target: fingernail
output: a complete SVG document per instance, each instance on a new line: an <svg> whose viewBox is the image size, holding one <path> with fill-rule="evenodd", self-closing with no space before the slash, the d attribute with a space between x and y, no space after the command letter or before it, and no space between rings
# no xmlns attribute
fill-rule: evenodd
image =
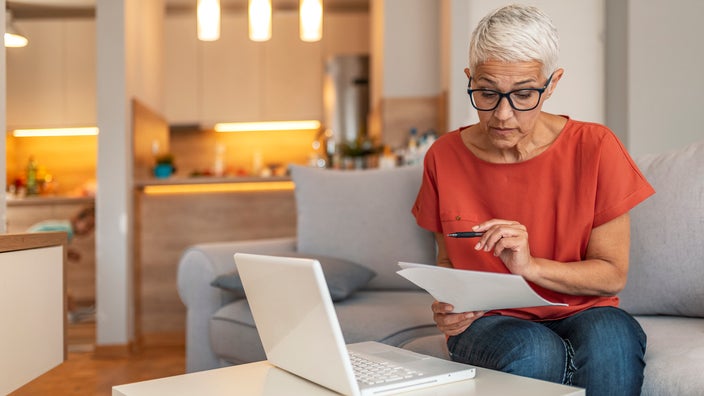
<svg viewBox="0 0 704 396"><path fill-rule="evenodd" d="M481 248L481 242L478 242L475 246L475 250L480 250Z"/></svg>

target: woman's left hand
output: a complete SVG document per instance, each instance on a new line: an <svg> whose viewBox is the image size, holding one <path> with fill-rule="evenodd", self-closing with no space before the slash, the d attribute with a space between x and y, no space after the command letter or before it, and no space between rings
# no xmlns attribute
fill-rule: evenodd
<svg viewBox="0 0 704 396"><path fill-rule="evenodd" d="M475 246L475 250L483 250L487 252L491 252L502 260L511 273L521 275L525 277L529 274L534 264L528 241L528 233L525 226L515 221L496 219L492 219L473 227L473 231L484 232L480 240Z"/></svg>

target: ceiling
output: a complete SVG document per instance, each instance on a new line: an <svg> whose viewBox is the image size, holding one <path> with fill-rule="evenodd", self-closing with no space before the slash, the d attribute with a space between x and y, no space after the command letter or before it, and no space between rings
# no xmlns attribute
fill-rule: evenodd
<svg viewBox="0 0 704 396"><path fill-rule="evenodd" d="M31 18L64 17L77 16L94 16L95 0L6 0L6 8L11 9L16 19ZM325 9L336 11L368 11L370 0L323 0ZM195 10L197 0L165 0L167 12L174 12ZM246 10L248 0L220 0L223 11L234 10ZM272 0L272 4L275 10L292 9L297 9L299 0Z"/></svg>

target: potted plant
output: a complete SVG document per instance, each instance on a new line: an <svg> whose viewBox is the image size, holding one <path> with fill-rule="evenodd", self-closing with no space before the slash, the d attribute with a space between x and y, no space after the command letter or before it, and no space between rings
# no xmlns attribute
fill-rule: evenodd
<svg viewBox="0 0 704 396"><path fill-rule="evenodd" d="M365 136L362 136L351 142L345 142L339 145L339 150L345 163L344 168L351 169L363 169L371 167L369 163L371 159L375 159L377 154L382 150L381 146L377 145L373 139Z"/></svg>
<svg viewBox="0 0 704 396"><path fill-rule="evenodd" d="M172 175L175 171L174 157L171 153L167 153L156 156L155 161L155 166L153 169L154 176L158 178L166 178Z"/></svg>

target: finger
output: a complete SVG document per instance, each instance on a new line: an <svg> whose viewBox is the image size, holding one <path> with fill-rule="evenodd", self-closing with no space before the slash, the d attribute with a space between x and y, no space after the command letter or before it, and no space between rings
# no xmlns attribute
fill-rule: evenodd
<svg viewBox="0 0 704 396"><path fill-rule="evenodd" d="M486 231L495 226L508 225L521 224L516 221L503 219L491 219L481 223L473 227L473 231Z"/></svg>
<svg viewBox="0 0 704 396"><path fill-rule="evenodd" d="M475 320L483 314L483 312L467 312L463 313L456 313L448 314L438 313L434 314L434 319L436 323L439 327L448 328L448 329L466 326Z"/></svg>
<svg viewBox="0 0 704 396"><path fill-rule="evenodd" d="M445 334L449 336L460 334L466 330L472 323L485 313L482 311L475 312L470 312L462 314L458 314L463 318L456 322L449 324L444 324L442 325L438 324L438 328Z"/></svg>
<svg viewBox="0 0 704 396"><path fill-rule="evenodd" d="M450 304L437 301L434 301L431 307L432 311L435 313L449 313L453 311L454 307Z"/></svg>
<svg viewBox="0 0 704 396"><path fill-rule="evenodd" d="M508 225L496 226L485 232L480 241L475 247L476 250L482 250L488 252L496 248L496 246L502 239L509 238L514 238L523 236L527 234L525 226L519 223L514 222L514 224Z"/></svg>

